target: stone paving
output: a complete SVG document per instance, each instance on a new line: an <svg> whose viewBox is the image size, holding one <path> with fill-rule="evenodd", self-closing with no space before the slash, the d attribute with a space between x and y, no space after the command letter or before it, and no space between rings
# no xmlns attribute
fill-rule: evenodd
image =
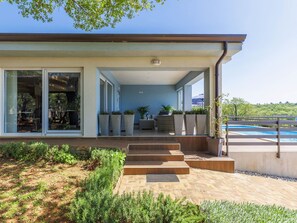
<svg viewBox="0 0 297 223"><path fill-rule="evenodd" d="M146 175L124 175L121 182L118 192L119 194L136 191L150 190L157 194L161 192L169 195L175 198L180 198L185 197L190 201L198 204L205 200L226 200L238 202L250 202L260 204L274 204L297 210L297 182L291 182L278 179L268 178L260 176L253 176L240 173L234 173L234 174L191 168L189 175L178 175L179 181L181 182L146 182Z"/></svg>

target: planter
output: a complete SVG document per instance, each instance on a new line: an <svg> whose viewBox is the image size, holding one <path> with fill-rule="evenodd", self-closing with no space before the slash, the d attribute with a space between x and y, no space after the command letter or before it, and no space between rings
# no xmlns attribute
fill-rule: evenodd
<svg viewBox="0 0 297 223"><path fill-rule="evenodd" d="M210 154L220 157L222 156L222 151L224 139L222 138L207 138L207 142L208 150L210 153Z"/></svg>
<svg viewBox="0 0 297 223"><path fill-rule="evenodd" d="M207 115L205 114L197 114L196 117L196 133L197 135L206 134L206 127Z"/></svg>
<svg viewBox="0 0 297 223"><path fill-rule="evenodd" d="M174 127L175 135L182 135L183 124L184 120L184 115L182 114L175 114L173 115L174 119Z"/></svg>
<svg viewBox="0 0 297 223"><path fill-rule="evenodd" d="M125 132L127 136L131 136L133 135L134 125L134 121L135 115L124 115L124 120Z"/></svg>
<svg viewBox="0 0 297 223"><path fill-rule="evenodd" d="M197 115L193 114L187 114L186 113L185 118L186 134L188 135L192 135L194 134L194 130L196 119L195 121L196 117L195 116Z"/></svg>
<svg viewBox="0 0 297 223"><path fill-rule="evenodd" d="M113 134L113 136L119 136L121 133L121 115L111 115L111 122Z"/></svg>
<svg viewBox="0 0 297 223"><path fill-rule="evenodd" d="M109 115L107 114L100 114L99 117L100 130L100 134L103 136L108 136L109 134Z"/></svg>

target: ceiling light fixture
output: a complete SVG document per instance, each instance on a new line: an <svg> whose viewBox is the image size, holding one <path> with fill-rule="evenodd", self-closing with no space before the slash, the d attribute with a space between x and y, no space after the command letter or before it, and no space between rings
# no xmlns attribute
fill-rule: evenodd
<svg viewBox="0 0 297 223"><path fill-rule="evenodd" d="M157 66L161 65L161 60L157 58L155 58L151 60L151 64Z"/></svg>

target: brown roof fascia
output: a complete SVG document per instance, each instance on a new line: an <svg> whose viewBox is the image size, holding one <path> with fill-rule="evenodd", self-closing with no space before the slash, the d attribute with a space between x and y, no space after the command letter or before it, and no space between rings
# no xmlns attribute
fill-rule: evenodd
<svg viewBox="0 0 297 223"><path fill-rule="evenodd" d="M11 42L155 42L168 43L172 42L179 43L204 43L219 42L240 43L244 42L247 36L243 34L179 34L77 34L37 33L0 33L0 42L8 41Z"/></svg>

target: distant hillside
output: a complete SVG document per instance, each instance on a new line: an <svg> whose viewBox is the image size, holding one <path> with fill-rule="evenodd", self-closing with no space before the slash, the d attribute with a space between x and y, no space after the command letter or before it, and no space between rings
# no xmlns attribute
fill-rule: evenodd
<svg viewBox="0 0 297 223"><path fill-rule="evenodd" d="M293 103L285 102L287 103L282 103L256 104L252 104L248 102L241 98L233 98L231 99L225 99L223 103L223 114L229 116L281 116L285 115L286 116L296 116L297 118L297 103Z"/></svg>
<svg viewBox="0 0 297 223"><path fill-rule="evenodd" d="M251 112L258 116L265 116L280 115L297 116L297 103L290 103L286 102L288 103L280 103L260 104L252 105L252 110Z"/></svg>

